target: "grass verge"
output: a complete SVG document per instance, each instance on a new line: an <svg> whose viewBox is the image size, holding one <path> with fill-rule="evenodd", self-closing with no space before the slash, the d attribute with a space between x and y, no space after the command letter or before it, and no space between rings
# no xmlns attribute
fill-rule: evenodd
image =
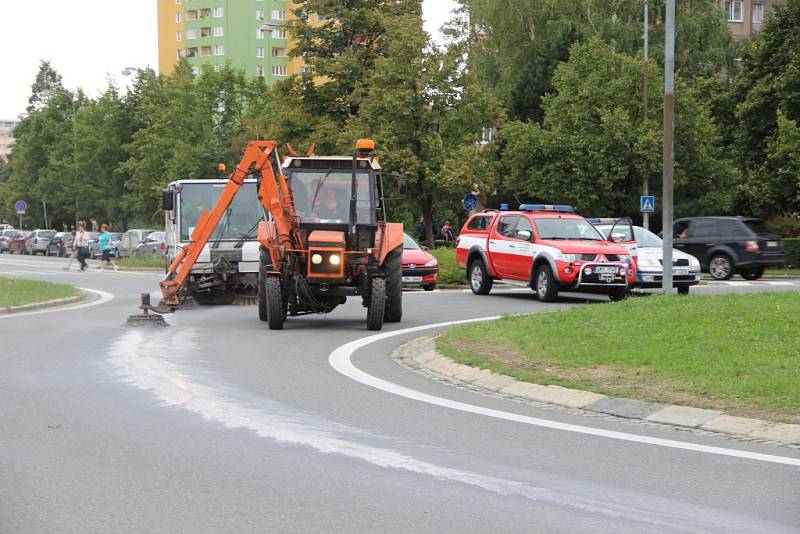
<svg viewBox="0 0 800 534"><path fill-rule="evenodd" d="M120 267L129 268L157 268L164 269L165 264L163 258L159 256L139 257L141 256L132 256L128 257L115 259L115 263Z"/></svg>
<svg viewBox="0 0 800 534"><path fill-rule="evenodd" d="M430 250L431 254L436 257L439 263L439 269L438 284L456 284L461 285L466 284L464 270L457 265L455 254L455 248L449 247L443 247Z"/></svg>
<svg viewBox="0 0 800 534"><path fill-rule="evenodd" d="M461 363L485 368L523 380L545 384L556 384L615 396L717 409L733 414L787 422L800 423L800 297L797 292L705 296L637 298L618 303L581 306L562 311L526 316L507 316L496 322L453 328L437 340L437 348L445 355Z"/></svg>
<svg viewBox="0 0 800 534"><path fill-rule="evenodd" d="M18 306L20 305L31 304L69 297L75 296L79 293L76 288L65 284L58 284L47 282L0 277L0 307Z"/></svg>
<svg viewBox="0 0 800 534"><path fill-rule="evenodd" d="M800 269L796 268L779 268L774 269L766 269L764 275L773 275L794 276L800 276Z"/></svg>

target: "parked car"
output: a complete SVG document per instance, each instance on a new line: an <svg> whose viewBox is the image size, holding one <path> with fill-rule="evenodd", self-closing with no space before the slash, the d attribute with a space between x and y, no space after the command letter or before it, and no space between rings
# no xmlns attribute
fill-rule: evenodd
<svg viewBox="0 0 800 534"><path fill-rule="evenodd" d="M129 257L136 251L140 243L144 241L148 235L156 231L155 229L130 229L122 234L120 241L116 245L115 249L117 257Z"/></svg>
<svg viewBox="0 0 800 534"><path fill-rule="evenodd" d="M94 258L99 257L99 253L95 255L95 251L99 251L99 244L98 240L100 233L98 232L88 232L89 236L89 240L87 245L89 256L87 257Z"/></svg>
<svg viewBox="0 0 800 534"><path fill-rule="evenodd" d="M13 239L23 234L23 232L18 230L12 229L5 229L0 232L0 253L5 252L10 252L12 238Z"/></svg>
<svg viewBox="0 0 800 534"><path fill-rule="evenodd" d="M57 232L54 230L35 230L27 237L25 245L25 254L34 255L39 253L46 254L50 240L54 238Z"/></svg>
<svg viewBox="0 0 800 534"><path fill-rule="evenodd" d="M9 243L9 252L12 253L24 254L25 252L26 242L28 237L32 232L17 231L19 232L11 237Z"/></svg>
<svg viewBox="0 0 800 534"><path fill-rule="evenodd" d="M404 234L402 261L402 282L404 287L421 287L427 291L433 291L436 287L438 276L438 260L412 238L408 234Z"/></svg>
<svg viewBox="0 0 800 534"><path fill-rule="evenodd" d="M74 237L71 232L57 232L53 239L50 240L47 249L46 254L51 256L66 257L71 256L72 250L72 245L74 241Z"/></svg>
<svg viewBox="0 0 800 534"><path fill-rule="evenodd" d="M150 257L155 255L164 256L166 249L166 234L162 231L156 231L150 233L146 238L137 248L136 255L143 257Z"/></svg>
<svg viewBox="0 0 800 534"><path fill-rule="evenodd" d="M628 250L610 241L584 218L576 214L571 206L555 205L523 204L518 211L485 210L469 217L456 241L456 258L459 265L466 268L467 279L474 294L489 294L494 280L506 280L525 283L535 291L539 301L548 302L556 301L559 291L576 291L606 294L612 301L627 298L631 286L636 280L636 269Z"/></svg>
<svg viewBox="0 0 800 534"><path fill-rule="evenodd" d="M0 233L2 233L2 231L8 230L12 230L14 229L12 225L11 224L3 223L1 224L0 225Z"/></svg>
<svg viewBox="0 0 800 534"><path fill-rule="evenodd" d="M642 227L626 223L605 222L600 218L596 224L594 219L588 219L610 240L620 245L634 244L633 249L629 248L634 255L634 261L637 267L637 278L634 286L641 288L662 288L663 268L663 244L662 239L652 232ZM691 286L699 284L701 276L700 260L680 250L673 248L673 287L677 288L678 294L688 294Z"/></svg>
<svg viewBox="0 0 800 534"><path fill-rule="evenodd" d="M770 228L762 219L746 217L694 217L678 219L673 223L673 230L674 247L694 256L700 261L702 271L710 273L715 280L726 280L736 273L748 280L756 280L762 276L766 267L782 267L785 262L785 254L781 237Z"/></svg>

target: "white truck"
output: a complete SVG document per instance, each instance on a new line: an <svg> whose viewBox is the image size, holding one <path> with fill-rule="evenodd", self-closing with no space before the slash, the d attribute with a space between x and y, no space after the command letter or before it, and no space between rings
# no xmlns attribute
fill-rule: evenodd
<svg viewBox="0 0 800 534"><path fill-rule="evenodd" d="M221 220L217 229L200 254L187 281L186 290L199 304L226 304L238 299L256 298L259 266L259 245L256 236L258 222L268 217L258 199L256 179L246 179L241 191L235 198ZM202 211L213 209L227 182L223 179L181 180L173 182L163 191L163 207L165 211L166 254L167 266L175 257L176 252L190 243L192 234Z"/></svg>

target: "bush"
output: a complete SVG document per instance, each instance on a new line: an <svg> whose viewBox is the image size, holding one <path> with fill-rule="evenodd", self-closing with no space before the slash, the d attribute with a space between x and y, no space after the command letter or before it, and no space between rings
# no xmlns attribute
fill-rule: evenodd
<svg viewBox="0 0 800 534"><path fill-rule="evenodd" d="M785 238L800 238L800 218L784 216L775 216L768 219L769 225L780 235Z"/></svg>
<svg viewBox="0 0 800 534"><path fill-rule="evenodd" d="M447 247L432 249L431 254L435 256L439 263L439 271L438 284L453 284L464 285L466 282L464 270L460 267L456 261L455 252L455 248Z"/></svg>
<svg viewBox="0 0 800 534"><path fill-rule="evenodd" d="M786 267L791 268L800 268L800 238L788 238L783 240L786 258L785 261Z"/></svg>

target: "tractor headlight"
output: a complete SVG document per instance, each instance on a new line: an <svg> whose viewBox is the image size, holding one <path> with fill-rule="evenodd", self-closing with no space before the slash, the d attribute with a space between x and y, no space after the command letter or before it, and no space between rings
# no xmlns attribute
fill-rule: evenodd
<svg viewBox="0 0 800 534"><path fill-rule="evenodd" d="M320 254L316 253L314 255L313 253L311 260L313 264L318 265L322 263L322 257Z"/></svg>
<svg viewBox="0 0 800 534"><path fill-rule="evenodd" d="M341 256L334 254L329 257L329 261L331 265L338 266L341 262Z"/></svg>

